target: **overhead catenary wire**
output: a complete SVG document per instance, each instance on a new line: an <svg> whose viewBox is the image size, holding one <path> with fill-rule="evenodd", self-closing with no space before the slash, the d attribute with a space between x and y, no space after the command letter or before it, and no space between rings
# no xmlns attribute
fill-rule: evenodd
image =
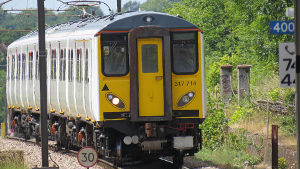
<svg viewBox="0 0 300 169"><path fill-rule="evenodd" d="M49 14L45 14L45 16L59 16L74 17L81 17L81 15L67 15L61 14L63 15ZM36 16L39 14L35 13L37 14L27 14L13 13L6 13L8 14L17 15L32 16Z"/></svg>

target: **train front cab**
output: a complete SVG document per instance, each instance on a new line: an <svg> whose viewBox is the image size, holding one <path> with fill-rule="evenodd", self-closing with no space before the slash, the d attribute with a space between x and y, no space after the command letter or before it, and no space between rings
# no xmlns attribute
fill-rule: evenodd
<svg viewBox="0 0 300 169"><path fill-rule="evenodd" d="M201 132L198 125L204 120L204 79L203 72L204 60L202 50L202 34L200 30L196 29L167 29L155 26L142 26L129 31L104 31L100 33L99 38L99 80L100 102L100 123L111 135L111 137L119 138L121 143L116 143L118 147L123 146L122 152L131 152L141 151L147 154L174 155L180 161L181 157L187 155L192 155L200 149L201 145Z"/></svg>

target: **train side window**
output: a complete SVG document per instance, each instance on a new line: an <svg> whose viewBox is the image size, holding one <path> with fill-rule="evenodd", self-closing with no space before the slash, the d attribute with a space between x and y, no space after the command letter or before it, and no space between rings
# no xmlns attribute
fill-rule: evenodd
<svg viewBox="0 0 300 169"><path fill-rule="evenodd" d="M177 74L193 74L197 72L198 68L198 50L197 32L176 32L172 33L172 68L174 73Z"/></svg>
<svg viewBox="0 0 300 169"><path fill-rule="evenodd" d="M11 79L14 79L15 76L14 72L15 74L15 55L12 55L12 59L11 72Z"/></svg>
<svg viewBox="0 0 300 169"><path fill-rule="evenodd" d="M25 72L26 74L25 70L26 72L26 53L22 53L22 78L20 79L25 79L25 74L26 76Z"/></svg>
<svg viewBox="0 0 300 169"><path fill-rule="evenodd" d="M40 53L36 52L36 66L35 64L36 68L36 70L35 68L36 72L35 75L37 76L35 77L38 81L39 77L39 54Z"/></svg>
<svg viewBox="0 0 300 169"><path fill-rule="evenodd" d="M127 74L128 72L129 67L128 58L128 35L126 34L106 34L102 35L102 55L101 53L102 59L102 71L105 76L123 76Z"/></svg>
<svg viewBox="0 0 300 169"><path fill-rule="evenodd" d="M88 83L89 82L88 71L88 49L86 49L85 58L85 82Z"/></svg>
<svg viewBox="0 0 300 169"><path fill-rule="evenodd" d="M21 67L21 56L22 55L18 54L17 59L17 79L20 79L20 73L21 69L20 71Z"/></svg>
<svg viewBox="0 0 300 169"><path fill-rule="evenodd" d="M62 49L60 52L60 68L59 72L60 70L60 75L59 79L63 81L65 80L66 65L66 49Z"/></svg>
<svg viewBox="0 0 300 169"><path fill-rule="evenodd" d="M29 52L29 68L28 66L29 70L28 69L29 72L28 74L29 80L32 80L33 74L33 52Z"/></svg>
<svg viewBox="0 0 300 169"><path fill-rule="evenodd" d="M76 66L76 80L79 82L81 82L82 78L81 68L82 66L81 59L82 61L82 49L77 49Z"/></svg>
<svg viewBox="0 0 300 169"><path fill-rule="evenodd" d="M73 79L73 49L69 49L68 56L69 65L67 66L69 66L68 77L69 81L71 82Z"/></svg>
<svg viewBox="0 0 300 169"><path fill-rule="evenodd" d="M51 51L51 76L50 74L51 79L56 79L56 50L55 49Z"/></svg>

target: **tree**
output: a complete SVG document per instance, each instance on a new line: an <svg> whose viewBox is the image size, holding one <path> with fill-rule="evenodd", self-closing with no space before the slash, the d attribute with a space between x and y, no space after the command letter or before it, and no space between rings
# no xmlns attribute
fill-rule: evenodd
<svg viewBox="0 0 300 169"><path fill-rule="evenodd" d="M289 7L293 5L292 1L288 0L254 0L250 1L236 0L185 0L174 3L167 11L169 13L175 15L179 15L201 28L204 33L205 50L207 70L207 81L211 88L219 83L219 64L233 64L233 65L246 63L253 65L252 73L258 75L262 72L270 74L270 72L278 71L277 60L278 43L286 41L293 41L294 35L288 35L278 36L269 34L269 22L273 20L286 20L285 15L285 8ZM251 82L255 83L255 80Z"/></svg>
<svg viewBox="0 0 300 169"><path fill-rule="evenodd" d="M135 1L130 1L126 3L123 5L122 11L126 12L127 11L138 11L140 7L140 3Z"/></svg>
<svg viewBox="0 0 300 169"><path fill-rule="evenodd" d="M148 0L142 4L141 3L141 7L140 5L141 10L146 11L150 11L163 12L165 8L170 7L172 3L180 1L181 0Z"/></svg>

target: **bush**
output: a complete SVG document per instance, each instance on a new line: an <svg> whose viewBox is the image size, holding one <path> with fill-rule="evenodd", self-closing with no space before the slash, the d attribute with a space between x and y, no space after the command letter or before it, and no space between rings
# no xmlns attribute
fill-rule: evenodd
<svg viewBox="0 0 300 169"><path fill-rule="evenodd" d="M227 129L228 125L227 120L225 117L225 115L222 109L217 109L209 114L205 121L200 125L200 129L202 129L203 137L203 143L204 147L209 149L214 150L218 148L223 145L225 136Z"/></svg>
<svg viewBox="0 0 300 169"><path fill-rule="evenodd" d="M268 94L269 98L273 101L278 101L280 97L280 89L278 88L274 88L276 89L272 89Z"/></svg>
<svg viewBox="0 0 300 169"><path fill-rule="evenodd" d="M230 122L229 123L230 125L236 122L238 122L243 119L249 116L250 116L253 111L253 109L249 107L240 107L238 106L236 110L234 112L230 118Z"/></svg>
<svg viewBox="0 0 300 169"><path fill-rule="evenodd" d="M284 135L289 136L295 136L296 134L296 118L294 113L290 113L292 114L281 116L279 116L278 119L279 125L281 130L282 129L284 131Z"/></svg>
<svg viewBox="0 0 300 169"><path fill-rule="evenodd" d="M287 160L284 158L282 157L278 159L278 168L281 169L286 169L287 167Z"/></svg>

